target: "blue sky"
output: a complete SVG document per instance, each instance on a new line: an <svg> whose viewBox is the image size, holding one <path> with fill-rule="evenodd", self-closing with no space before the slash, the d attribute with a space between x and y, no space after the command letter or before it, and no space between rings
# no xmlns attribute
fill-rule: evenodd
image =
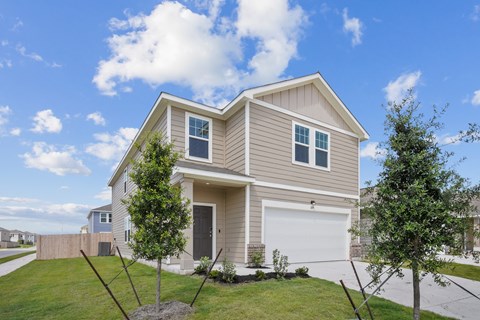
<svg viewBox="0 0 480 320"><path fill-rule="evenodd" d="M114 168L161 91L213 105L222 105L244 88L284 79L320 72L370 134L371 140L362 143L361 181L375 180L379 170L376 151L377 143L384 140L383 126L387 99L400 99L407 88L413 86L426 114L430 114L431 106L449 103L450 107L444 119L445 127L438 135L438 139L447 142L470 122L480 123L480 1L399 1L386 3L382 1L213 1L189 0L177 2L160 1L3 1L0 5L0 146L1 150L0 227L43 233L77 233L86 220L89 209L110 202L109 191L106 186ZM477 144L451 144L445 148L456 153L454 160L468 157L455 168L474 183L480 183L479 164L480 150Z"/></svg>

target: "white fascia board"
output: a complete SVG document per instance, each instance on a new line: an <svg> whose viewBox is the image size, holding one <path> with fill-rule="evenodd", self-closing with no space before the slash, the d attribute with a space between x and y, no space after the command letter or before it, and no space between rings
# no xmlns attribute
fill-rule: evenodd
<svg viewBox="0 0 480 320"><path fill-rule="evenodd" d="M242 185L254 183L256 178L249 177L239 176L231 174L212 172L198 169L186 168L180 166L176 168L175 173L180 173L187 177L194 178L211 181L224 182L240 184Z"/></svg>
<svg viewBox="0 0 480 320"><path fill-rule="evenodd" d="M359 200L361 198L357 195L348 194L342 193L334 192L323 190L309 188L287 185L281 184L262 181L256 181L252 184L256 186L266 187L285 190L292 191L296 191L306 193L322 195L329 196L344 198L349 199Z"/></svg>

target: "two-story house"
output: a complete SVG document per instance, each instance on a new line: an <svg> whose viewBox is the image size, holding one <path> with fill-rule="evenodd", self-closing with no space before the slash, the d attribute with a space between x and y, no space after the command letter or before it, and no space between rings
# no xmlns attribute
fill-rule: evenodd
<svg viewBox="0 0 480 320"><path fill-rule="evenodd" d="M10 231L10 241L13 242L18 242L25 241L25 233L22 231L15 229Z"/></svg>
<svg viewBox="0 0 480 320"><path fill-rule="evenodd" d="M245 90L223 108L215 108L165 93L161 93L132 143L109 181L112 191L113 229L114 237L122 252L129 253L128 243L132 227L126 208L120 201L136 189L128 176L130 160L138 155L134 143L142 144L146 133L159 130L185 157L177 163L171 182L182 188L184 196L190 200L194 224L184 233L188 239L186 251L179 259L171 259L166 263L179 263L181 270L192 271L194 261L203 256L215 257L216 253L223 247L222 256L236 263L247 263L250 251L264 251L267 264L272 262L272 250L278 249L289 258L289 263L350 259L351 246L359 240L348 233L349 226L359 219L359 212L354 204L359 198L359 156L360 142L368 139L368 134L318 72L311 75Z"/></svg>
<svg viewBox="0 0 480 320"><path fill-rule="evenodd" d="M87 226L88 233L93 233L112 232L112 204L107 205L92 209L89 213L87 217L88 223L88 228Z"/></svg>

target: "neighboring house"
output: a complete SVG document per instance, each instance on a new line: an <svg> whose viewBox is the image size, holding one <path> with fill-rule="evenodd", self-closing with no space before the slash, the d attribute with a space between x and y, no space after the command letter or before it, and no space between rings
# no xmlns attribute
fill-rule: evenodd
<svg viewBox="0 0 480 320"><path fill-rule="evenodd" d="M87 217L88 221L88 232L93 233L112 232L112 205L110 204L104 206L93 209L90 211Z"/></svg>
<svg viewBox="0 0 480 320"><path fill-rule="evenodd" d="M25 233L23 231L17 230L11 230L10 233L10 241L13 242L19 242L23 240L25 240Z"/></svg>
<svg viewBox="0 0 480 320"><path fill-rule="evenodd" d="M10 231L6 229L0 227L0 242L9 242L10 240Z"/></svg>
<svg viewBox="0 0 480 320"><path fill-rule="evenodd" d="M321 76L316 74L245 90L223 108L214 108L165 93L161 93L129 148L109 181L112 191L113 231L116 243L125 254L132 253L127 245L132 228L126 207L121 201L136 189L128 176L131 160L138 155L135 144L142 144L147 132L160 131L185 158L178 162L171 180L173 184L182 188L184 197L190 199L194 224L184 232L188 239L185 253L178 259L170 259L166 263L180 263L180 271L192 271L194 261L205 255L211 258L223 247L222 257L237 263L247 263L250 252L257 251L264 252L267 264L272 264L272 250L278 249L288 257L290 263L349 259L358 249L358 239L350 235L347 230L360 216L354 201L359 199L359 156L360 142L368 139L368 134Z"/></svg>
<svg viewBox="0 0 480 320"><path fill-rule="evenodd" d="M80 229L80 233L83 234L87 234L88 232L88 223L87 225L83 225Z"/></svg>
<svg viewBox="0 0 480 320"><path fill-rule="evenodd" d="M476 199L472 201L471 205L475 207L475 211L471 213L471 231L466 234L464 238L464 250L471 250L480 251L480 239L474 236L474 232L480 232L480 199ZM365 196L366 188L362 188L360 191L361 196L360 205L360 228L363 232L367 231L371 224L371 219L365 212L362 208L362 204L368 201L372 198L372 195ZM371 238L365 234L360 237L360 242L363 248L363 254L365 254L365 247L371 244Z"/></svg>
<svg viewBox="0 0 480 320"><path fill-rule="evenodd" d="M36 234L35 234L27 231L24 233L24 237L25 243L36 243Z"/></svg>

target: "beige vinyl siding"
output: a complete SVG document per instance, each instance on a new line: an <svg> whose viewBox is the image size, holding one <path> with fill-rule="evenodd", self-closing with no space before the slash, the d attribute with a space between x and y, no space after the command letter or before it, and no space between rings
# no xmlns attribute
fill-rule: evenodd
<svg viewBox="0 0 480 320"><path fill-rule="evenodd" d="M123 172L119 179L116 180L112 187L112 229L115 245L117 245L121 251L122 255L131 255L132 251L124 241L125 240L124 233L124 219L128 214L127 207L120 201L128 196L127 195L135 189L135 185L129 180L127 183L127 194L124 194L123 179Z"/></svg>
<svg viewBox="0 0 480 320"><path fill-rule="evenodd" d="M245 188L232 188L226 190L226 244L225 242L226 250L226 255L228 260L238 263L244 263L245 249Z"/></svg>
<svg viewBox="0 0 480 320"><path fill-rule="evenodd" d="M212 139L212 163L211 165L219 167L225 167L225 121L213 118L212 119L213 134ZM172 106L171 124L172 136L172 140L174 143L177 151L185 155L185 110ZM201 162L185 159L187 161L195 162L205 164L210 164L205 162ZM196 113L189 112L193 115Z"/></svg>
<svg viewBox="0 0 480 320"><path fill-rule="evenodd" d="M225 201L225 197L226 191L223 189L211 187L206 187L205 184L199 184L194 184L193 203L205 203L212 204L212 203L216 205L216 252L212 253L214 259L220 249L223 248L223 251L219 259L222 261L225 256Z"/></svg>
<svg viewBox="0 0 480 320"><path fill-rule="evenodd" d="M167 111L165 108L165 110L160 117L153 127L152 131L156 131L161 132L164 137L166 137L167 133Z"/></svg>
<svg viewBox="0 0 480 320"><path fill-rule="evenodd" d="M245 109L243 108L228 119L226 121L225 129L226 133L225 142L225 167L228 169L233 170L240 173L245 173Z"/></svg>
<svg viewBox="0 0 480 320"><path fill-rule="evenodd" d="M251 186L250 211L250 243L255 244L261 243L262 221L262 200L269 200L282 201L305 204L310 204L311 200L314 200L318 206L328 206L340 208L347 208L352 210L351 219L352 224L358 220L358 210L353 201L337 197L325 196L301 192L277 189L257 186ZM265 254L271 255L273 253L270 252ZM356 242L356 237L353 238Z"/></svg>
<svg viewBox="0 0 480 320"><path fill-rule="evenodd" d="M346 130L351 131L347 124L313 84L309 84L287 90L259 97L258 99L306 116L340 128Z"/></svg>
<svg viewBox="0 0 480 320"><path fill-rule="evenodd" d="M294 117L259 106L252 103L250 113L250 174L255 177L257 181L262 181L289 185L354 195L358 195L358 139L341 133L298 120ZM330 133L330 171L299 165L292 163L292 120L301 124Z"/></svg>

